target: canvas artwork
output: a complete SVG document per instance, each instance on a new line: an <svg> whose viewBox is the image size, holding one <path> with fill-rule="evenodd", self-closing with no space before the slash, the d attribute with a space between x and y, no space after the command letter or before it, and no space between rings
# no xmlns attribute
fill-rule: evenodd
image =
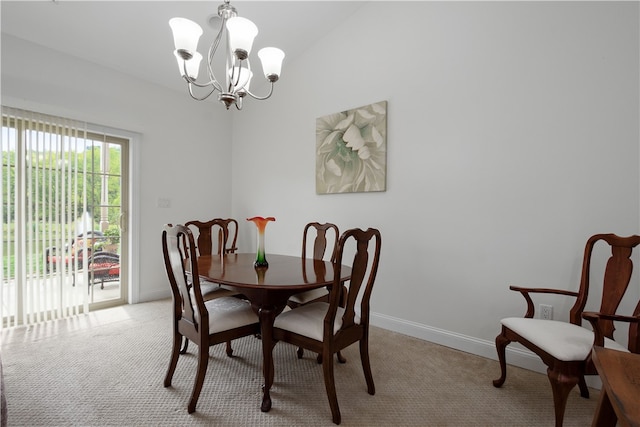
<svg viewBox="0 0 640 427"><path fill-rule="evenodd" d="M386 190L386 152L387 146L386 139L387 101L383 101L353 109L324 116L316 119L316 190L318 194L364 192L377 192Z"/></svg>

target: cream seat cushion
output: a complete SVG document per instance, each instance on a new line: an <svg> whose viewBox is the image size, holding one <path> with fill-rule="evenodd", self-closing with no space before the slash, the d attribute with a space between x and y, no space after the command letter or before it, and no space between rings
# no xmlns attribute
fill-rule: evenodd
<svg viewBox="0 0 640 427"><path fill-rule="evenodd" d="M202 277L200 277L200 287L202 295L204 300L207 300L220 297L238 295L238 292L235 292L222 287L219 283L212 282ZM190 287L192 283L191 276L191 272L187 271L186 273L189 284ZM193 293L191 290L191 294L193 298Z"/></svg>
<svg viewBox="0 0 640 427"><path fill-rule="evenodd" d="M248 301L242 299L231 297L223 297L210 300L204 302L209 314L209 333L215 333L255 323L258 323L259 319L251 307ZM196 312L196 320L199 321L200 315Z"/></svg>
<svg viewBox="0 0 640 427"><path fill-rule="evenodd" d="M541 319L514 317L502 319L500 323L560 361L581 361L587 358L592 349L594 337L594 333L590 330L567 322ZM612 340L605 338L605 348L628 352L628 349Z"/></svg>
<svg viewBox="0 0 640 427"><path fill-rule="evenodd" d="M227 296L237 295L239 293L222 287L220 284L201 279L200 280L200 287L203 298L205 300Z"/></svg>
<svg viewBox="0 0 640 427"><path fill-rule="evenodd" d="M293 295L288 299L291 301L298 304L305 304L316 299L323 297L329 294L328 290L325 288L319 288Z"/></svg>
<svg viewBox="0 0 640 427"><path fill-rule="evenodd" d="M305 336L318 341L323 341L324 319L329 308L329 304L325 302L316 302L292 309L277 316L274 323L274 327L290 331L297 334ZM344 313L344 308L338 307L334 324L334 329L333 334L337 333L342 325L342 317ZM357 315L354 320L356 324L360 324L360 319Z"/></svg>

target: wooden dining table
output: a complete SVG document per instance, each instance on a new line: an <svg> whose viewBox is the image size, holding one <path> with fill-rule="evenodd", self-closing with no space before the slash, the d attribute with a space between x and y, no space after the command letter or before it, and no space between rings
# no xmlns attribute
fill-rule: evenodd
<svg viewBox="0 0 640 427"><path fill-rule="evenodd" d="M199 276L207 280L221 285L244 295L250 302L253 309L259 317L262 343L264 384L261 411L266 412L271 409L270 389L274 379L274 366L272 352L275 343L273 339L273 328L275 317L284 310L290 297L297 293L332 285L334 277L333 262L292 256L271 254L267 254L268 267L254 267L256 253L237 253L232 254L200 256L197 261ZM352 268L342 265L341 270L341 281L349 280Z"/></svg>

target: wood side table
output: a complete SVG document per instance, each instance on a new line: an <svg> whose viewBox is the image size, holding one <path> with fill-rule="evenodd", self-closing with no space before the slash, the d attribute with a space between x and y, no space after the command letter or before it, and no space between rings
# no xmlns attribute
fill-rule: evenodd
<svg viewBox="0 0 640 427"><path fill-rule="evenodd" d="M592 427L619 426L625 427L640 426L640 354L628 353L596 346L592 351L592 359L602 381L603 386L592 424Z"/></svg>

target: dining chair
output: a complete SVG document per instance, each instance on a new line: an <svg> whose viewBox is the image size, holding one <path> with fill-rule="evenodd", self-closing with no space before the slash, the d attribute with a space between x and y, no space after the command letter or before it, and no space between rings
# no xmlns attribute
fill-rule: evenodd
<svg viewBox="0 0 640 427"><path fill-rule="evenodd" d="M198 345L197 372L188 406L188 413L194 413L205 378L209 360L209 347L227 341L226 355L232 357L231 340L259 333L259 319L248 302L239 298L223 297L205 301L202 294L198 272L195 244L191 231L185 226L168 224L164 228L162 235L162 243L165 267L171 287L173 304L172 324L173 330L173 341L170 362L164 381L165 388L170 386L181 353L180 347L183 336ZM186 271L190 269L192 281L189 286Z"/></svg>
<svg viewBox="0 0 640 427"><path fill-rule="evenodd" d="M238 224L236 220L231 218L225 219L217 218L207 221L193 220L187 221L184 225L192 231L196 236L196 251L198 255L214 255L214 246L218 255L224 252L225 254L234 253L237 249L236 245L238 232ZM200 278L201 291L205 301L216 298L233 296L240 297L237 292L224 288L219 284ZM186 353L189 342L185 337L181 352L182 354Z"/></svg>
<svg viewBox="0 0 640 427"><path fill-rule="evenodd" d="M324 259L328 253L330 262L335 262L338 241L340 236L338 227L334 224L330 223L321 224L317 222L311 222L306 225L303 230L302 249L302 259L307 258L307 250L311 249L311 259ZM286 304L290 307L293 308L309 303L321 301L328 301L329 291L325 288L320 288L307 291L291 296ZM313 240L313 245L311 245L311 238L315 232L315 237ZM326 250L330 247L330 251Z"/></svg>
<svg viewBox="0 0 640 427"><path fill-rule="evenodd" d="M368 348L370 304L370 299L378 267L381 245L381 236L379 230L370 228L365 231L358 229L350 229L343 233L339 239L335 260L333 284L330 289L328 302L316 302L300 306L284 312L275 319L273 336L276 341L283 341L321 354L324 380L325 386L334 424L340 424L341 416L337 399L334 375L333 354L357 342L359 342L360 356L369 395L375 395L375 387L371 371ZM343 286L341 279L341 271L346 248L349 254L355 252L351 266L351 277L347 286ZM346 288L346 297L343 302L343 288Z"/></svg>
<svg viewBox="0 0 640 427"><path fill-rule="evenodd" d="M302 259L307 258L307 254L310 253L312 259L320 259L324 260L328 253L330 262L335 262L338 241L340 236L338 227L334 224L330 223L324 223L312 222L305 225L303 230L302 249ZM292 295L286 304L291 308L298 307L309 303L323 301L327 302L329 293L328 288L319 288ZM299 347L297 351L298 358L302 358L304 354L303 348ZM339 353L338 358L341 363L345 363L346 361ZM319 354L317 362L321 362L321 357ZM327 251L328 247L332 250Z"/></svg>
<svg viewBox="0 0 640 427"><path fill-rule="evenodd" d="M198 253L201 255L213 255L214 241L216 244L216 253L235 253L238 234L238 224L236 220L231 218L224 219L220 218L215 218L208 221L191 220L184 224L193 231L197 230L198 234L196 239Z"/></svg>
<svg viewBox="0 0 640 427"><path fill-rule="evenodd" d="M238 229L238 225L236 219L229 219L215 218L208 221L191 220L183 224L193 232L197 232L196 247L198 255L213 255L214 243L215 238L216 254L226 253L233 253L237 250L236 245ZM208 281L200 278L201 288L203 296L207 300L224 296L236 296L237 292L226 289L220 286L220 284Z"/></svg>
<svg viewBox="0 0 640 427"><path fill-rule="evenodd" d="M511 287L509 289L522 293L528 307L524 317L509 317L501 320L501 333L495 338L501 373L500 378L493 381L494 387L502 387L506 378L506 346L512 342L518 342L539 356L548 367L547 372L553 395L556 427L562 426L568 395L577 383L582 397L589 398L589 392L584 375L597 375L597 371L592 362L591 357L593 346L601 346L617 350L636 353L640 351L638 328L640 321L640 301L632 316L617 315L616 312L629 286L633 267L631 259L632 250L640 243L640 236L621 237L613 234L598 234L589 238L584 249L580 286L577 292L563 289ZM569 312L569 322L536 318L533 294L554 294L576 298ZM597 312L584 310L588 302L592 272L601 270L591 266L601 264L603 269L602 291ZM614 339L614 321L628 322L628 338L626 346ZM606 264L595 255L604 252L602 247L611 252ZM588 320L592 330L582 327L582 319ZM597 306L598 302L593 300L589 306ZM634 289L629 297L638 296Z"/></svg>

